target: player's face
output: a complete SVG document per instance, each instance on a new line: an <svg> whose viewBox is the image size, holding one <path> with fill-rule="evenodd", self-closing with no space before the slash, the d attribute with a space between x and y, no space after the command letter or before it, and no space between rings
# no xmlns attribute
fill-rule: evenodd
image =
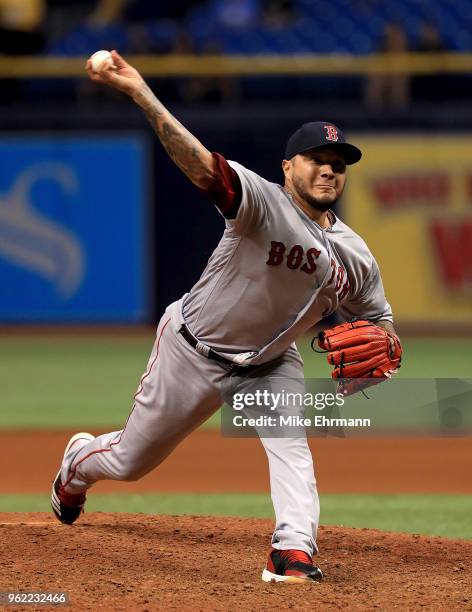
<svg viewBox="0 0 472 612"><path fill-rule="evenodd" d="M298 154L288 161L284 159L283 166L286 179L286 186L293 191L295 196L303 200L313 208L323 212L329 209L341 195L344 189L346 178L346 165L344 159L332 149L312 149L302 154Z"/></svg>

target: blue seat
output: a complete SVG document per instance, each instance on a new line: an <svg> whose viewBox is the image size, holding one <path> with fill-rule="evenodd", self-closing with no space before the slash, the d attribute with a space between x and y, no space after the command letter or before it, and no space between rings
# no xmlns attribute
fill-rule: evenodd
<svg viewBox="0 0 472 612"><path fill-rule="evenodd" d="M344 52L362 54L373 53L381 47L386 23L400 23L405 30L410 45L414 48L418 43L421 23L425 21L437 23L448 49L467 50L472 47L472 13L469 0L384 0L365 4L347 0L294 0L300 17L284 30L267 30L262 25L246 30L233 31L218 24L215 8L221 0L214 0L195 9L189 22L190 33L200 46L211 38L219 41L223 51L230 53L264 53L268 52L287 53L321 53Z"/></svg>
<svg viewBox="0 0 472 612"><path fill-rule="evenodd" d="M111 49L116 48L125 53L128 48L128 41L126 28L118 24L109 25L104 27L94 27L84 24L82 24L77 27L59 39L50 43L47 48L46 52L50 54L67 55L88 55L98 49Z"/></svg>
<svg viewBox="0 0 472 612"><path fill-rule="evenodd" d="M180 28L178 23L170 19L162 19L146 24L147 33L152 42L152 46L153 50L164 53L171 52L180 33Z"/></svg>

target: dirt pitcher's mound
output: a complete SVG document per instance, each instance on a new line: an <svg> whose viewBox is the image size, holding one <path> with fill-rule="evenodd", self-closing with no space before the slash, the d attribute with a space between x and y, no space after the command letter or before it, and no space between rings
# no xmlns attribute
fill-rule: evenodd
<svg viewBox="0 0 472 612"><path fill-rule="evenodd" d="M327 610L341 608L352 610L395 609L472 610L472 542L413 535L388 533L374 530L325 527L320 529L318 563L326 574L325 583L301 585L266 584L261 582L260 575L265 562L272 525L268 520L186 516L180 517L96 513L84 515L77 524L71 527L61 525L47 514L0 514L0 591L66 591L69 595L72 610L240 610L307 609Z"/></svg>

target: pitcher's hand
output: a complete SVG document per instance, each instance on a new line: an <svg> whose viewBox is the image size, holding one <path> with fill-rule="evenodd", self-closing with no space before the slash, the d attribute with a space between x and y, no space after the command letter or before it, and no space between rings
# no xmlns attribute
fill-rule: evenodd
<svg viewBox="0 0 472 612"><path fill-rule="evenodd" d="M139 72L124 60L122 56L115 50L111 51L112 61L106 60L101 64L98 72L93 71L90 58L86 64L86 70L91 80L97 82L106 84L132 97L140 90L144 82Z"/></svg>

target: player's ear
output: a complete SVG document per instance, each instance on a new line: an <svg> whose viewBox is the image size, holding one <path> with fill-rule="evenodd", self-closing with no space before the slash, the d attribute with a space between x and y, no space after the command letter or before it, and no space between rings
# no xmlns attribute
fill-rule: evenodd
<svg viewBox="0 0 472 612"><path fill-rule="evenodd" d="M282 162L282 169L284 173L285 176L287 177L290 171L291 167L291 160L286 160L285 158Z"/></svg>

